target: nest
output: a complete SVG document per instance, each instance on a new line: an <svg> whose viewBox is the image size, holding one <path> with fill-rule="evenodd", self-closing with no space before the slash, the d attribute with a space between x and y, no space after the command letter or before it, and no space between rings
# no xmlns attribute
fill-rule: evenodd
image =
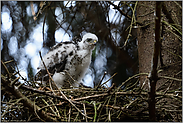
<svg viewBox="0 0 183 123"><path fill-rule="evenodd" d="M23 83L18 82L19 79L24 79L20 76L16 77L13 75L18 74L19 76L19 72L10 73L7 68L7 74L1 75L2 86L1 107L1 121L15 121L19 122L24 121L48 121L71 122L106 122L129 121L149 121L148 92L144 90L142 90L138 83L139 83L138 78L140 74L135 75L124 82L117 88L113 83L111 87L107 87L101 84L93 88L90 88L82 86L77 88L63 89L52 90L50 87L37 86L36 81L26 81ZM156 96L157 103L156 104L156 115L157 121L182 121L182 114L181 116L182 109L182 96L170 92L163 94L157 91ZM3 63L5 67L7 66Z"/></svg>

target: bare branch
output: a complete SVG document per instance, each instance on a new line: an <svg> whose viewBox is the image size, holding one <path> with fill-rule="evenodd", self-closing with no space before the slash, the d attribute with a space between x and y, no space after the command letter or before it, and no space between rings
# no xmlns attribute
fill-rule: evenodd
<svg viewBox="0 0 183 123"><path fill-rule="evenodd" d="M150 78L150 85L149 102L149 115L150 121L156 121L155 108L155 102L156 104L155 100L156 86L156 85L158 78L157 72L158 60L160 52L161 43L160 40L160 36L161 14L161 10L162 2L156 2L156 10L155 27L155 37L154 50L152 63L150 75L149 80Z"/></svg>
<svg viewBox="0 0 183 123"><path fill-rule="evenodd" d="M40 107L38 107L38 106L33 103L35 102L33 102L20 92L17 88L17 87L9 85L6 80L5 81L2 77L1 80L1 81L6 89L8 91L13 94L16 98L20 99L21 98L22 103L23 101L23 105L29 108L31 112L35 113L36 112L38 116L42 119L44 119L44 121L57 122L57 119L53 118L49 116L43 111L39 111Z"/></svg>

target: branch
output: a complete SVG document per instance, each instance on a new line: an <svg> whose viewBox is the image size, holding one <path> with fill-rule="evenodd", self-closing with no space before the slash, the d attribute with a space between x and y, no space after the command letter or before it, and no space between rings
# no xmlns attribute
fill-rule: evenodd
<svg viewBox="0 0 183 123"><path fill-rule="evenodd" d="M123 15L129 19L132 20L132 16L131 18L127 13L125 13L116 5L110 1L106 1L111 5L115 7L113 8L116 9ZM143 26L143 24L139 22L135 22L141 26Z"/></svg>
<svg viewBox="0 0 183 123"><path fill-rule="evenodd" d="M132 95L139 96L144 95L144 96L148 95L148 92L139 92L141 93L137 92L114 92L116 93L111 92L109 93L107 93L97 94L89 96L77 98L73 99L73 101L87 100L87 99L96 98L102 97L114 94L115 95ZM165 94L158 92L157 92L155 96L158 96L156 97L160 96L169 97L173 97L180 98L181 100L182 96L178 96L174 94Z"/></svg>
<svg viewBox="0 0 183 123"><path fill-rule="evenodd" d="M34 104L34 102L33 102L21 93L16 86L11 86L5 79L1 78L1 82L2 82L6 90L13 94L16 98L20 99L21 97L21 102L22 100L24 106L29 108L30 111L37 114L37 115L39 119L40 116L41 120L53 122L57 122L57 121L56 119L49 116L43 111L39 111L41 108Z"/></svg>
<svg viewBox="0 0 183 123"><path fill-rule="evenodd" d="M52 78L43 60L41 53L41 51L39 51L39 54L42 62L49 76L49 82L51 90L53 90L50 82L50 79L52 81L57 89L58 90L59 90L56 84ZM53 92L55 91L52 91L55 95L57 95Z"/></svg>
<svg viewBox="0 0 183 123"><path fill-rule="evenodd" d="M160 36L161 14L161 10L162 2L156 2L156 10L155 27L155 39L154 48L153 59L152 63L151 70L149 77L150 81L150 85L149 100L149 117L150 121L156 121L155 110L155 102L156 104L155 100L156 86L156 85L158 78L157 72L158 60L160 52L161 43L160 42Z"/></svg>

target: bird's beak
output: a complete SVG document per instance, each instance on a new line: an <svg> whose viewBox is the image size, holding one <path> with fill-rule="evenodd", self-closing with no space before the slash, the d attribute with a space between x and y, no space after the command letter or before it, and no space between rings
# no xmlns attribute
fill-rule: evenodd
<svg viewBox="0 0 183 123"><path fill-rule="evenodd" d="M97 41L95 39L94 41L89 43L91 45L96 45Z"/></svg>

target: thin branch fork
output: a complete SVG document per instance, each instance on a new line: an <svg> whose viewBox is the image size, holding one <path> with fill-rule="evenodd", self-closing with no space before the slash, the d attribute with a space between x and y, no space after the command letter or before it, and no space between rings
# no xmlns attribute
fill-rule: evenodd
<svg viewBox="0 0 183 123"><path fill-rule="evenodd" d="M131 17L126 13L122 11L119 7L110 1L106 1L111 5L115 7L113 8L116 9L123 15L129 19L132 20L132 17ZM143 26L143 24L139 22L135 22L141 26Z"/></svg>

